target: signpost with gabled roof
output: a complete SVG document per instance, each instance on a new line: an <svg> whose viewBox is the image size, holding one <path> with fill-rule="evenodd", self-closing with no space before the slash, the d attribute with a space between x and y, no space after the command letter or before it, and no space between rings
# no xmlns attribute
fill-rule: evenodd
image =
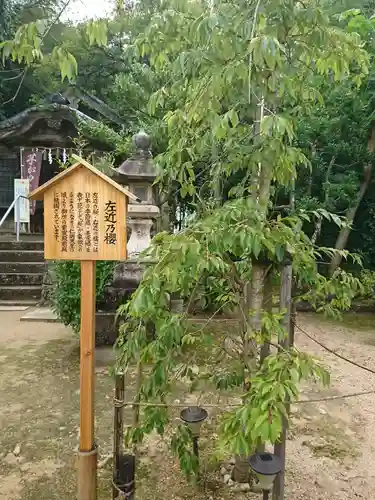
<svg viewBox="0 0 375 500"><path fill-rule="evenodd" d="M44 252L46 260L81 260L81 318L80 341L80 444L78 466L78 500L97 500L97 450L94 439L94 363L95 341L96 269L95 260L125 260L127 256L126 245L126 219L128 199L140 201L137 197L98 170L90 164L77 156L72 156L77 162L31 193L30 200L44 200L44 231L45 235Z"/></svg>

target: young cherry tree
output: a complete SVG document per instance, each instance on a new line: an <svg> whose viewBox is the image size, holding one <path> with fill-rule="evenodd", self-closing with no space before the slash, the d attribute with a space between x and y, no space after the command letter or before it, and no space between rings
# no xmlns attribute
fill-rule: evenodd
<svg viewBox="0 0 375 500"><path fill-rule="evenodd" d="M351 275L339 271L328 281L317 272L316 258L323 253L333 254L331 249L316 249L301 229L306 214L279 215L273 207L272 196L276 185L290 188L306 158L293 144L295 123L300 113L320 99L314 83L316 78L325 78L332 84L350 77L359 83L367 71L368 58L357 33L346 33L331 23L319 0L305 2L266 0L233 2L229 0L187 2L171 0L159 15L155 15L137 46L140 56L147 57L156 70L170 74L169 83L158 90L151 99L150 112L163 107L169 131L168 149L159 159L165 184L178 182L182 195L198 196L196 179L204 159L208 159L212 191L220 182L231 185L226 201L205 212L188 228L176 235L161 234L155 237L147 255L158 263L147 271L131 302L119 310L129 318L119 343L120 363L126 370L135 362L152 366L139 388L138 399L164 403L177 377L189 377L193 389L201 386L202 379L219 390L234 388L242 391L242 406L226 413L219 431L221 444L238 457L234 478L242 482L247 475L246 455L265 442L277 443L283 431L283 419L288 418L287 403L298 398L298 383L302 378L315 377L327 382L327 373L306 354L279 344L287 334L283 310L274 315L263 306L265 280L270 271L290 260L289 269L300 289L318 306L327 293L334 291L335 298L328 308L347 307L359 284ZM218 363L208 371L192 369L198 350L215 344L215 334L188 329L185 314L175 314L168 309L170 295L178 291L189 302L203 275L219 276L226 290L219 298L218 311L230 304L239 307L243 326L239 337L235 337L236 349L233 353L221 345L211 348L217 355ZM130 433L136 442L154 427L162 434L169 417L166 409L147 407L142 423ZM185 471L196 465L184 445L186 436L182 431L172 441ZM274 344L279 348L260 364L258 355L261 345ZM150 341L146 328L151 322L155 327L154 339Z"/></svg>

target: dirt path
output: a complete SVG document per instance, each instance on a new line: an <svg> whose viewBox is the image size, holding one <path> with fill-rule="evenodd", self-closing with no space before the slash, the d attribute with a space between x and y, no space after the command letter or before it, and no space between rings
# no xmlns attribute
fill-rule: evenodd
<svg viewBox="0 0 375 500"><path fill-rule="evenodd" d="M78 338L60 324L19 323L21 313L0 312L0 357L0 500L70 500L75 497L75 473L74 452L78 443L79 367ZM375 461L375 397L369 395L350 399L295 405L293 409L294 418L287 447L287 481L286 500L374 499L375 477L372 465ZM216 465L209 471L206 490L198 493L186 484L178 471L178 466L161 442L149 443L144 452L138 472L138 500L164 500L166 490L171 498L180 500L190 498L197 500L260 499L259 494L234 495L223 487ZM375 318L370 328L347 327L342 324L326 322L314 315L302 315L297 319L300 326L333 349L371 368L375 368ZM345 394L374 389L375 376L351 365L328 353L297 331L296 339L298 347L322 358L332 371L332 386L328 389L311 386L304 388L303 398L315 398ZM111 453L112 425L112 381L107 372L108 351L98 351L96 402L97 436L102 458ZM99 500L110 500L110 463L99 471Z"/></svg>
<svg viewBox="0 0 375 500"><path fill-rule="evenodd" d="M21 322L20 319L25 313L24 311L20 312L16 311L17 312L0 312L0 345L7 346L14 348L20 348L23 346L32 344L35 345L41 345L49 341L56 340L56 339L61 340L71 338L71 333L69 329L58 323Z"/></svg>
<svg viewBox="0 0 375 500"><path fill-rule="evenodd" d="M77 337L67 328L59 324L51 323L27 323L18 321L24 313L14 312L0 312L0 402L0 500L42 500L61 499L66 500L75 498L75 472L74 453L78 443L79 377L79 342ZM105 431L98 434L104 453L108 453L111 447L110 438L112 411L110 400L112 388L112 380L108 377L107 360L102 354L98 357L97 376L97 412ZM108 499L107 495L101 493L108 490L108 477L106 477L99 495L100 500ZM108 471L103 471L104 477Z"/></svg>
<svg viewBox="0 0 375 500"><path fill-rule="evenodd" d="M296 418L292 434L296 437L289 442L287 452L291 499L325 499L334 498L347 499L374 498L375 482L375 473L372 465L375 460L375 410L374 395L366 395L358 397L311 404L299 405L294 407ZM298 324L321 342L344 356L372 369L375 369L375 329L367 329L346 327L341 323L323 321L312 315L301 315L298 319ZM296 341L298 347L322 359L331 371L331 388L323 391L318 386L314 392L310 390L305 394L306 398L342 395L375 389L375 375L354 366L329 353L296 329ZM303 482L298 481L302 476Z"/></svg>

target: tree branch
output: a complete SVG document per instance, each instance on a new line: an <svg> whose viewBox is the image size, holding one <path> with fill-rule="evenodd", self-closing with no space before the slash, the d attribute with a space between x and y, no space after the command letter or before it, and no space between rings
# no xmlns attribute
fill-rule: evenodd
<svg viewBox="0 0 375 500"><path fill-rule="evenodd" d="M72 0L67 0L63 5L53 21L52 21L43 34L41 38L40 44L40 48L41 47L45 39L49 34L53 26L57 23L64 12L69 5L71 1ZM17 89L13 97L10 99L2 103L2 105L4 105L15 101L18 96L23 84L29 69L29 67L25 67L23 71L18 77L22 74L22 77Z"/></svg>

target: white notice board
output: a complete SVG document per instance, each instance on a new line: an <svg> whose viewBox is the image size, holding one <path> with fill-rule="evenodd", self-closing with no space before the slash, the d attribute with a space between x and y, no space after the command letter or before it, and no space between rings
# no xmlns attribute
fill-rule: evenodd
<svg viewBox="0 0 375 500"><path fill-rule="evenodd" d="M20 195L25 196L23 197L28 197L30 189L30 183L29 179L14 179L14 195L15 199ZM30 204L29 199L21 198L18 201L19 205L20 223L30 223ZM16 206L14 212L16 215Z"/></svg>

